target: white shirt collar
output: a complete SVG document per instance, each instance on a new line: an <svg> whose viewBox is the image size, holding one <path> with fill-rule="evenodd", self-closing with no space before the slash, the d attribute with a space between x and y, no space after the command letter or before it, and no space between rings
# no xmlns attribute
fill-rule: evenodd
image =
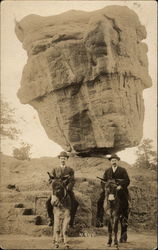
<svg viewBox="0 0 158 250"><path fill-rule="evenodd" d="M63 165L65 166L61 165L59 166L63 169L67 166Z"/></svg>
<svg viewBox="0 0 158 250"><path fill-rule="evenodd" d="M113 172L115 172L118 166L114 167L113 165L112 168Z"/></svg>

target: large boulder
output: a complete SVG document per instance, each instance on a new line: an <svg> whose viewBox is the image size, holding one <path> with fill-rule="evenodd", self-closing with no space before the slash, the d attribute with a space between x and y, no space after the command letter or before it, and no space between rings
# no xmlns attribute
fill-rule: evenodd
<svg viewBox="0 0 158 250"><path fill-rule="evenodd" d="M142 94L143 89L151 86L151 79L148 72L147 49L146 45L142 40L146 38L146 29L141 25L136 13L127 7L123 6L109 6L100 10L90 12L76 11L72 10L56 16L43 17L36 15L29 15L22 19L16 26L15 31L17 35L28 55L28 59L23 71L20 88L17 95L22 103L32 105L38 112L40 120L49 138L59 144L66 150L82 153L102 152L107 153L116 152L127 147L132 147L138 145L142 137L144 114L144 107Z"/></svg>

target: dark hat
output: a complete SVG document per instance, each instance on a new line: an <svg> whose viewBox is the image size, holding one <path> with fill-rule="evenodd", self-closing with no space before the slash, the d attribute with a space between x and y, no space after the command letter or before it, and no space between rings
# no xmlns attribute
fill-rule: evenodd
<svg viewBox="0 0 158 250"><path fill-rule="evenodd" d="M58 156L58 158L62 157L66 157L69 158L68 154L64 151L62 151Z"/></svg>
<svg viewBox="0 0 158 250"><path fill-rule="evenodd" d="M120 158L120 156L119 158L116 154L112 154L109 158L109 161L114 158L118 160L119 162Z"/></svg>

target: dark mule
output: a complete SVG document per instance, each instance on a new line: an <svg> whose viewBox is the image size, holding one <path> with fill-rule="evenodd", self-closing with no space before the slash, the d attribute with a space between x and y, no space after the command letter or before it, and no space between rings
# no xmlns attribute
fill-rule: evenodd
<svg viewBox="0 0 158 250"><path fill-rule="evenodd" d="M51 203L53 207L54 219L54 226L53 241L55 248L58 248L59 246L60 240L62 239L66 248L69 248L67 235L69 226L70 219L71 201L69 194L66 187L69 176L65 176L64 178L53 178L52 176L52 189L53 193L51 197Z"/></svg>
<svg viewBox="0 0 158 250"><path fill-rule="evenodd" d="M118 233L118 227L120 221L121 227L121 231L120 242L126 242L127 240L127 215L125 218L124 213L124 201L126 204L126 201L124 199L124 194L123 190L117 190L118 183L117 180L112 179L107 182L106 181L105 190L105 194L104 209L108 227L108 243L107 241L108 246L111 246L112 242L112 235L114 232L114 244L117 248L118 246L118 241L117 237Z"/></svg>

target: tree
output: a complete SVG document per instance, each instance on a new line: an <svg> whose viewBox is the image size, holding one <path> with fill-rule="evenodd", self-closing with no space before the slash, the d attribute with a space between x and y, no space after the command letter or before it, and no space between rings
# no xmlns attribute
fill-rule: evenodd
<svg viewBox="0 0 158 250"><path fill-rule="evenodd" d="M21 145L20 149L19 147L18 149L17 147L13 149L13 157L20 160L30 160L31 153L30 150L32 145L31 145L27 143L22 142Z"/></svg>
<svg viewBox="0 0 158 250"><path fill-rule="evenodd" d="M15 109L10 107L9 103L6 101L1 100L0 118L1 122L0 131L1 137L6 138L13 140L17 139L19 134L22 132L20 130L16 128L15 123L16 125L15 114Z"/></svg>
<svg viewBox="0 0 158 250"><path fill-rule="evenodd" d="M156 171L157 161L157 155L156 151L153 150L153 145L152 147L153 140L152 140L148 138L146 140L145 138L139 146L136 152L137 157L136 161L134 165L138 167L149 169L155 169Z"/></svg>
<svg viewBox="0 0 158 250"><path fill-rule="evenodd" d="M30 154L31 156L30 150L32 146L32 145L23 142L19 137L22 133L22 131L16 127L19 126L20 122L25 122L25 121L22 117L18 117L17 113L15 108L12 108L11 104L10 104L6 101L3 99L1 100L0 119L1 121L0 132L2 143L2 145L4 145L6 141L8 145L10 145L12 153L15 158L23 160L27 160L30 159ZM13 149L13 145L18 145L20 146Z"/></svg>

